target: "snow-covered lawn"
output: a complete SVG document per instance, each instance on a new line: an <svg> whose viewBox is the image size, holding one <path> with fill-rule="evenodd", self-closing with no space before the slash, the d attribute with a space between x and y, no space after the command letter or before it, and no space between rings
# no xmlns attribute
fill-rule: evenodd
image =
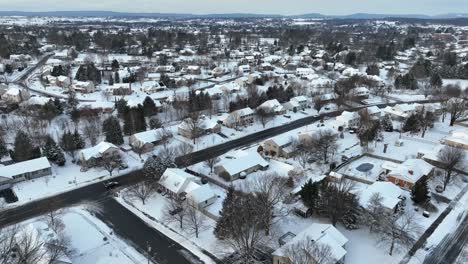
<svg viewBox="0 0 468 264"><path fill-rule="evenodd" d="M206 228L200 231L198 239L194 234L189 233L185 230L181 230L178 223L167 223L164 219L164 213L168 202L167 198L158 193L154 195L143 204L140 200L129 200L125 198L125 190L123 190L118 198L116 198L118 202L137 215L146 222L153 227L200 258L205 264L215 263L211 258L205 255L202 251L205 250L218 257L221 258L230 252L220 245L219 240L214 236L213 231L216 225L215 221L207 217L206 220ZM218 200L225 198L218 198Z"/></svg>
<svg viewBox="0 0 468 264"><path fill-rule="evenodd" d="M61 218L64 224L63 234L71 244L67 248L70 252L69 257L74 264L88 264L92 263L99 264L106 264L110 263L117 264L139 264L145 262L146 258L129 245L123 240L114 234L111 228L93 216L83 207L74 207L65 210ZM20 224L27 224L31 223L36 229L46 231L50 229L42 217L39 217Z"/></svg>
<svg viewBox="0 0 468 264"><path fill-rule="evenodd" d="M18 202L6 205L9 206L17 206L36 199L39 199L65 192L106 179L111 178L109 172L101 168L94 168L84 172L80 171L80 166L67 161L67 165L63 167L52 165L53 175L39 178L33 180L21 182L14 185L13 190L16 194L18 198ZM137 156L131 156L134 154L130 153L123 153L123 158L127 163L129 167L126 170L114 171L112 177L122 175L141 168L143 164L139 161Z"/></svg>

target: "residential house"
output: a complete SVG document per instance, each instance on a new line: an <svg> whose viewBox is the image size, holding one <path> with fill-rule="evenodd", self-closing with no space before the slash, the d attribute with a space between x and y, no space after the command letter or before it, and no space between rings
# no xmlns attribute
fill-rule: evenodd
<svg viewBox="0 0 468 264"><path fill-rule="evenodd" d="M239 72L244 74L249 73L250 73L251 70L250 65L240 65L238 68Z"/></svg>
<svg viewBox="0 0 468 264"><path fill-rule="evenodd" d="M91 93L95 92L95 86L93 82L87 81L77 81L72 84L72 90L77 92L84 93Z"/></svg>
<svg viewBox="0 0 468 264"><path fill-rule="evenodd" d="M132 90L130 84L122 83L117 83L115 84L107 87L106 94L111 95L120 96L124 95L128 95L132 94Z"/></svg>
<svg viewBox="0 0 468 264"><path fill-rule="evenodd" d="M205 134L215 133L219 133L221 130L221 125L216 122L204 117L202 117L196 125L198 126L198 131L195 131L195 130L191 125L189 120L186 120L181 123L178 127L178 134L179 134L187 138L192 139ZM197 135L193 135L194 131L200 133Z"/></svg>
<svg viewBox="0 0 468 264"><path fill-rule="evenodd" d="M404 191L399 187L391 182L385 182L379 181L369 185L366 189L359 191L359 201L360 205L364 208L368 208L370 202L374 194L379 194L382 199L381 204L388 214L394 214L402 202L401 198Z"/></svg>
<svg viewBox="0 0 468 264"><path fill-rule="evenodd" d="M148 94L151 94L162 91L167 90L167 87L163 84L159 82L155 81L145 81L142 86L142 91Z"/></svg>
<svg viewBox="0 0 468 264"><path fill-rule="evenodd" d="M208 184L202 185L197 182L198 178L180 169L176 168L168 168L163 174L158 182L159 187L168 195L174 198L186 199L188 203L198 209L202 209L214 203L217 198L216 195Z"/></svg>
<svg viewBox="0 0 468 264"><path fill-rule="evenodd" d="M455 131L449 136L445 137L442 141L443 144L446 145L459 148L466 150L468 150L468 133L467 133L464 131Z"/></svg>
<svg viewBox="0 0 468 264"><path fill-rule="evenodd" d="M343 111L342 114L336 117L336 120L341 122L345 125L344 126L343 128L348 129L359 127L360 119L358 112L355 112Z"/></svg>
<svg viewBox="0 0 468 264"><path fill-rule="evenodd" d="M264 142L263 147L265 153L268 153L273 156L278 155L276 156L288 158L292 156L294 152L293 146L292 146L294 138L288 135L280 135L269 139Z"/></svg>
<svg viewBox="0 0 468 264"><path fill-rule="evenodd" d="M331 224L325 224L315 223L304 230L272 253L273 257L273 264L293 264L287 253L287 249L296 245L300 245L302 243L308 243L326 246L329 248L329 256L332 261L326 263L344 263L345 257L347 252L345 248L349 240Z"/></svg>
<svg viewBox="0 0 468 264"><path fill-rule="evenodd" d="M213 72L211 72L214 77L218 77L223 76L226 72L226 70L222 67L216 67L211 71Z"/></svg>
<svg viewBox="0 0 468 264"><path fill-rule="evenodd" d="M184 74L198 75L201 74L201 67L196 65L190 65L186 67L182 70L183 75Z"/></svg>
<svg viewBox="0 0 468 264"><path fill-rule="evenodd" d="M261 155L256 152L250 151L238 151L234 157L226 158L219 162L215 167L215 173L226 180L230 181L246 176L251 173L260 170L265 170L269 167L269 163L263 159Z"/></svg>
<svg viewBox="0 0 468 264"><path fill-rule="evenodd" d="M431 177L435 168L432 165L421 159L409 159L400 164L387 161L382 164L383 174L386 179L391 182L403 188L408 189L412 189L416 183L424 177Z"/></svg>
<svg viewBox="0 0 468 264"><path fill-rule="evenodd" d="M111 143L106 142L102 142L91 148L82 149L79 153L79 162L82 166L87 168L92 167L98 165L102 158L108 157L116 155L120 155L120 151L118 147Z"/></svg>
<svg viewBox="0 0 468 264"><path fill-rule="evenodd" d="M241 109L231 112L228 117L224 122L224 125L231 128L236 128L240 126L244 126L253 123L255 114L253 110L249 107Z"/></svg>
<svg viewBox="0 0 468 264"><path fill-rule="evenodd" d="M305 96L298 96L291 98L290 101L282 105L288 110L291 111L295 111L304 110L309 107L309 105L308 98Z"/></svg>
<svg viewBox="0 0 468 264"><path fill-rule="evenodd" d="M164 66L160 66L156 67L156 72L163 73L174 73L176 69L175 68L174 66L170 65L162 65Z"/></svg>
<svg viewBox="0 0 468 264"><path fill-rule="evenodd" d="M296 68L296 75L301 78L305 78L309 75L311 75L315 73L315 71L311 68Z"/></svg>
<svg viewBox="0 0 468 264"><path fill-rule="evenodd" d="M70 82L70 78L67 76L59 75L61 76L56 77L55 82L56 85L65 89L67 89L69 88L71 83Z"/></svg>
<svg viewBox="0 0 468 264"><path fill-rule="evenodd" d="M366 87L359 87L352 89L350 92L351 95L360 99L365 99L369 98L370 92Z"/></svg>
<svg viewBox="0 0 468 264"><path fill-rule="evenodd" d="M51 166L49 162L44 156L40 158L34 159L16 163L6 166L0 167L0 186L9 185L19 182L29 180L35 179L40 177L52 175L52 170Z"/></svg>
<svg viewBox="0 0 468 264"><path fill-rule="evenodd" d="M330 133L334 135L338 135L338 132L331 128L327 126L322 126L324 127L320 127L314 128L310 130L302 132L298 134L298 141L301 142L307 142L313 139L315 136L320 134L321 133Z"/></svg>
<svg viewBox="0 0 468 264"><path fill-rule="evenodd" d="M268 113L273 114L279 115L284 114L286 113L286 109L282 104L281 105L277 99L271 99L273 100L269 100L263 103L259 106L257 108L257 112L260 108L261 109Z"/></svg>
<svg viewBox="0 0 468 264"><path fill-rule="evenodd" d="M14 87L10 87L6 92L2 94L1 98L6 102L12 104L16 104L29 99L30 95L28 91L20 88Z"/></svg>
<svg viewBox="0 0 468 264"><path fill-rule="evenodd" d="M134 134L129 137L129 144L136 152L141 153L145 153L153 150L154 146L158 145L163 139L171 136L170 131L166 131L163 127L158 129L150 130Z"/></svg>

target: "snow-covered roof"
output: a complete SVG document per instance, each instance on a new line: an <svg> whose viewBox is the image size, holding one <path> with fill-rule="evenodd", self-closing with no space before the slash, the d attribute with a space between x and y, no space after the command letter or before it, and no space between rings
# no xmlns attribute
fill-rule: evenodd
<svg viewBox="0 0 468 264"><path fill-rule="evenodd" d="M389 173L390 176L399 178L404 180L408 182L415 183L421 178L428 175L432 171L433 167L432 165L421 159L408 159L394 169Z"/></svg>
<svg viewBox="0 0 468 264"><path fill-rule="evenodd" d="M170 132L162 128L158 128L158 129L151 130L138 133L132 135L135 139L143 143L143 144L156 142L161 140L163 135L169 135Z"/></svg>
<svg viewBox="0 0 468 264"><path fill-rule="evenodd" d="M186 197L194 202L198 204L199 203L204 202L214 197L216 197L216 195L208 183L204 185L202 185L195 189L188 192Z"/></svg>
<svg viewBox="0 0 468 264"><path fill-rule="evenodd" d="M308 100L309 99L305 96L298 96L291 98L290 101L295 101L300 103L301 102L307 102Z"/></svg>
<svg viewBox="0 0 468 264"><path fill-rule="evenodd" d="M283 111L284 108L283 105L281 105L277 99L274 99L266 101L259 106L258 109L262 109L263 108L268 110L272 112L279 112Z"/></svg>
<svg viewBox="0 0 468 264"><path fill-rule="evenodd" d="M269 163L263 159L261 155L254 151L238 151L234 159L226 159L220 162L218 166L222 166L229 175L235 175L239 173L243 172L253 167L260 165L261 167L265 167L269 166Z"/></svg>
<svg viewBox="0 0 468 264"><path fill-rule="evenodd" d="M468 134L464 131L454 131L451 136L446 137L444 140L453 142L457 144L464 145L468 145Z"/></svg>
<svg viewBox="0 0 468 264"><path fill-rule="evenodd" d="M278 145L279 146L284 146L291 143L294 136L287 134L281 134L279 135L274 137L267 140L265 141L272 141Z"/></svg>
<svg viewBox="0 0 468 264"><path fill-rule="evenodd" d="M336 119L337 120L345 122L349 122L350 121L359 119L359 114L356 112L343 111L341 115L337 116Z"/></svg>
<svg viewBox="0 0 468 264"><path fill-rule="evenodd" d="M252 110L250 107L245 107L247 108L240 109L233 112L230 114L237 114L242 117L243 116L245 116L249 115L254 114L253 108Z"/></svg>
<svg viewBox="0 0 468 264"><path fill-rule="evenodd" d="M326 224L314 223L291 240L280 248L273 252L273 255L278 256L285 256L285 249L290 246L301 242L307 239L314 243L321 245L326 245L330 247L330 253L332 258L337 262L342 259L347 253L344 247L348 241L348 240L343 234L330 224Z"/></svg>
<svg viewBox="0 0 468 264"><path fill-rule="evenodd" d="M199 185L194 182L195 176L191 175L184 171L180 169L176 168L168 168L163 174L158 183L173 193L178 194L185 192L189 192L196 189L193 184ZM187 187L191 184L190 191Z"/></svg>
<svg viewBox="0 0 468 264"><path fill-rule="evenodd" d="M32 172L45 169L52 167L51 166L49 162L46 157L42 157L40 158L34 159L13 164L1 167L0 168L0 177L12 178L14 176L30 172Z"/></svg>
<svg viewBox="0 0 468 264"><path fill-rule="evenodd" d="M382 198L381 204L385 207L389 209L394 209L400 201L399 197L401 196L403 192L401 188L390 182L375 182L367 188L361 191L359 202L363 207L367 207L371 198L372 198L373 194L378 193Z"/></svg>
<svg viewBox="0 0 468 264"><path fill-rule="evenodd" d="M30 98L25 102L28 105L36 105L41 106L46 104L53 99L49 97L39 96L34 96Z"/></svg>
<svg viewBox="0 0 468 264"><path fill-rule="evenodd" d="M80 155L81 158L85 160L89 160L91 158L97 158L101 157L103 153L112 148L119 149L114 144L106 142L103 141L96 145L96 146L88 148L81 150Z"/></svg>

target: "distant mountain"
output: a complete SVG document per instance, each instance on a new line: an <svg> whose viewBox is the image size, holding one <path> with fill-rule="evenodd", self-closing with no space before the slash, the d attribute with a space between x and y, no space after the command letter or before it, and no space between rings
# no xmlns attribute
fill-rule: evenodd
<svg viewBox="0 0 468 264"><path fill-rule="evenodd" d="M279 17L288 18L311 19L372 19L395 18L407 18L430 19L443 19L464 18L468 18L468 13L451 13L432 16L419 14L382 14L358 13L347 15L326 15L318 13L310 13L298 15L292 15L288 16L273 14L236 13L216 14L205 14L173 13L139 13L125 12L103 11L50 11L46 12L12 11L0 11L0 16L47 16L70 17L133 17L168 18L281 18Z"/></svg>

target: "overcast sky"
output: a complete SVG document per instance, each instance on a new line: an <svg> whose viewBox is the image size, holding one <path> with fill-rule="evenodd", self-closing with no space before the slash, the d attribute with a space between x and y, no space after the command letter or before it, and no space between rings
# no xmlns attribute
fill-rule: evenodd
<svg viewBox="0 0 468 264"><path fill-rule="evenodd" d="M5 11L58 11L81 10L96 10L134 12L191 13L201 14L214 13L234 13L289 14L320 13L334 15L341 15L361 12L370 13L399 14L435 14L468 12L468 0L72 0L0 0L0 10Z"/></svg>

